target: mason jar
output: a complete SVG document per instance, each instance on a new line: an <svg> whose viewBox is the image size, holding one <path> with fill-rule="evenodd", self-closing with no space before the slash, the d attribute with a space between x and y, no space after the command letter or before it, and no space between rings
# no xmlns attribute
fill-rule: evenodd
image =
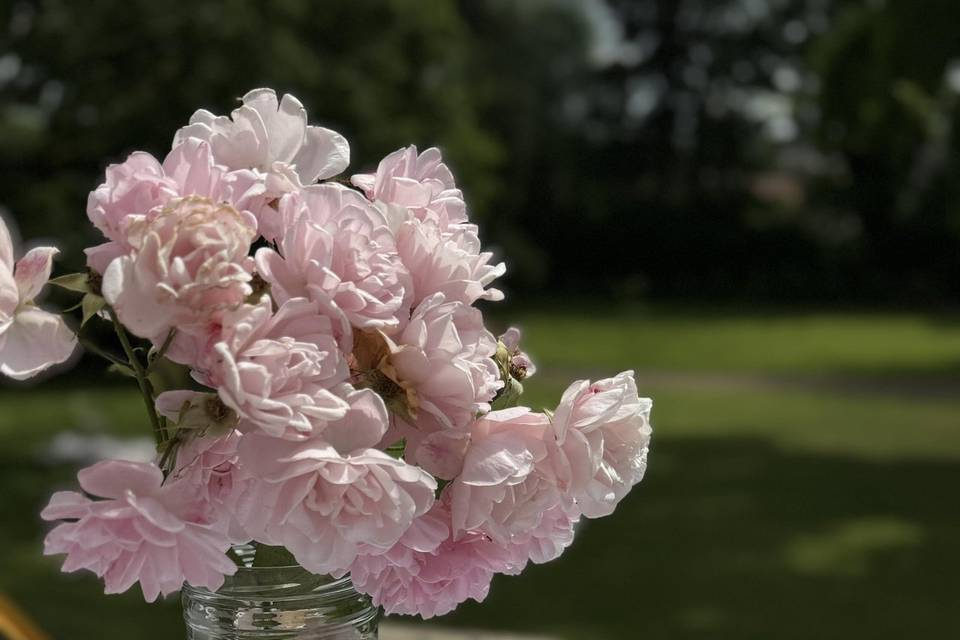
<svg viewBox="0 0 960 640"><path fill-rule="evenodd" d="M357 591L348 576L340 579L314 575L295 565L278 567L239 567L235 575L227 577L223 586L216 592L184 585L181 596L188 640L246 640L269 639L324 640L374 640L378 638L379 609L373 606L369 597Z"/></svg>

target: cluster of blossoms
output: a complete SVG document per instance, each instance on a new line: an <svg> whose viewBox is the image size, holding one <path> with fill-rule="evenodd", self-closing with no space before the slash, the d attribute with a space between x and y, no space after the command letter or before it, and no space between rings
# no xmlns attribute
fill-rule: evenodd
<svg viewBox="0 0 960 640"><path fill-rule="evenodd" d="M114 366L136 378L149 406L159 450L155 462L104 461L79 472L79 492L57 492L41 516L59 522L46 539L45 553L66 555L63 571L88 569L104 579L107 592L123 592L139 581L147 601L178 590L184 582L216 591L238 566L228 557L233 544L283 546L304 568L319 574L346 575L388 613L444 615L466 599L483 600L493 577L557 558L571 542L578 519L607 516L644 474L650 434L650 400L639 397L631 371L598 382L575 382L551 413L516 406L523 380L537 369L520 348L516 329L495 338L475 303L504 297L492 284L504 271L481 246L460 191L437 149L404 148L384 158L374 172L331 181L349 165L349 147L342 135L311 125L299 100L262 89L250 92L228 118L199 110L177 134L163 162L141 151L106 169L105 181L90 194L86 214L106 239L87 251L89 274L58 277L53 282L83 293L84 322L96 316L113 322L128 358ZM0 238L0 369L8 376L24 379L70 357L77 339L59 316L40 309L32 300L49 279L54 249L36 248L16 263L5 227ZM154 394L149 373L160 360L188 367L195 386ZM147 359L131 348L127 332L152 345Z"/></svg>

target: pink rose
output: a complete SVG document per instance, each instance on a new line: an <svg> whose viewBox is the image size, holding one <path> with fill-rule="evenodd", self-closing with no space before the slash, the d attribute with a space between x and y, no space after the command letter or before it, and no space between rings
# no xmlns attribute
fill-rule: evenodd
<svg viewBox="0 0 960 640"><path fill-rule="evenodd" d="M240 522L254 538L264 543L285 546L305 568L316 573L340 575L346 572L361 548L389 549L404 535L416 518L427 512L433 503L436 481L420 469L372 448L360 448L342 452L318 438L296 441L275 438L251 432L242 439L239 450L241 464L254 478L242 499L238 514Z"/></svg>
<svg viewBox="0 0 960 640"><path fill-rule="evenodd" d="M516 573L513 557L509 551L482 534L473 532L455 537L451 535L450 514L439 502L430 512L418 518L394 546L385 552L361 554L350 566L351 578L357 589L370 595L375 605L382 606L387 614L419 615L424 619L447 614L469 598L481 603L487 595L494 573Z"/></svg>
<svg viewBox="0 0 960 640"><path fill-rule="evenodd" d="M34 376L54 365L66 361L74 352L77 340L60 315L45 311L35 306L35 300L50 278L53 257L59 252L56 248L40 247L31 250L18 261L14 262L14 248L10 234L4 221L0 217L0 374L22 381Z"/></svg>
<svg viewBox="0 0 960 640"><path fill-rule="evenodd" d="M530 412L525 407L490 412L469 427L470 441L460 473L447 489L451 503L452 521L455 532L482 531L501 544L509 544L514 535L531 531L540 525L543 514L561 503L562 495L556 484L545 437L551 423L545 415Z"/></svg>
<svg viewBox="0 0 960 640"><path fill-rule="evenodd" d="M443 293L448 300L456 300L469 305L480 299L495 301L504 299L502 292L488 286L506 272L505 264L489 265L493 253L482 252L476 229L473 225L458 225L446 230L432 221L423 221L413 218L400 224L396 233L397 251L413 282L413 305L436 293Z"/></svg>
<svg viewBox="0 0 960 640"><path fill-rule="evenodd" d="M199 360L195 375L206 385L216 389L224 404L240 416L241 430L260 429L273 436L295 436L322 429L330 421L343 418L350 407L339 395L339 387L348 379L349 371L333 337L329 318L319 314L317 305L301 298L288 299L274 314L270 298L265 295L257 305L245 305L224 315L218 340L209 354Z"/></svg>
<svg viewBox="0 0 960 640"><path fill-rule="evenodd" d="M280 199L279 215L291 222L279 245L279 252L268 249L258 250L256 257L259 273L271 283L273 296L280 302L292 297L306 297L333 311L345 326L361 328L378 328L391 333L404 325L409 313L409 276L397 256L393 238L381 214L356 192L338 185L324 185Z"/></svg>
<svg viewBox="0 0 960 640"><path fill-rule="evenodd" d="M256 232L255 221L249 213L242 213L225 204L216 204L207 198L193 196L174 200L160 210L156 210L128 228L128 239L135 250L111 262L104 275L102 289L105 298L114 308L123 324L136 335L160 342L173 327L190 331L192 327L203 326L218 313L238 307L250 293L250 265L247 253Z"/></svg>
<svg viewBox="0 0 960 640"><path fill-rule="evenodd" d="M578 508L586 517L594 518L609 515L631 488L643 478L652 431L650 423L651 399L639 397L632 370L598 382L577 381L566 390L552 418L554 440L568 470L564 481Z"/></svg>
<svg viewBox="0 0 960 640"><path fill-rule="evenodd" d="M241 436L240 432L232 430L221 436L206 435L201 431L193 432L178 449L172 471L164 484L171 492L182 492L185 504L190 506L184 515L189 521L209 525L225 534L232 543L239 544L248 542L251 538L236 521L235 514L237 501L250 480L239 468L237 450Z"/></svg>
<svg viewBox="0 0 960 640"><path fill-rule="evenodd" d="M489 403L502 385L496 364L492 358L496 351L496 340L484 327L481 312L458 301L445 301L443 294L435 294L421 303L415 310L407 326L398 334L388 338L391 353L389 357L399 380L415 394L418 406L413 424L421 434L405 433L411 440L411 452L415 449L418 437L437 430L466 427L478 414L491 410Z"/></svg>
<svg viewBox="0 0 960 640"><path fill-rule="evenodd" d="M278 101L276 93L269 89L256 89L243 96L243 105L232 112L231 117L217 116L205 110L199 110L190 118L190 124L177 132L174 141L175 146L190 138L207 141L217 162L232 170L230 174L237 207L247 209L258 218L260 234L269 242L281 239L288 223L277 210L276 203L282 196L309 188L319 179L326 179L341 173L349 163L349 145L343 136L324 127L308 126L306 110L296 98L288 94Z"/></svg>
<svg viewBox="0 0 960 640"><path fill-rule="evenodd" d="M162 472L153 464L113 461L106 461L80 471L78 475L80 486L88 494L105 498L101 500L92 500L77 492L56 492L41 515L46 520L71 520L55 527L45 539L45 555L68 554L62 568L66 573L86 568L104 579L107 593L122 593L139 581L146 601L153 602L160 594L167 595L178 590L185 580L195 586L216 590L221 586L225 575L232 575L237 567L224 555L231 542L208 524L193 522L185 515L192 507L183 492L174 491L164 486Z"/></svg>
<svg viewBox="0 0 960 640"><path fill-rule="evenodd" d="M106 169L106 181L88 195L87 216L109 241L86 250L89 266L102 275L112 260L139 248L137 241L130 238L131 226L142 222L149 213L163 208L176 198L187 196L201 196L218 203L224 201L233 202L230 180L224 167L215 165L208 144L196 139L190 139L175 147L161 163L145 152L133 152L124 163L111 165Z"/></svg>
<svg viewBox="0 0 960 640"><path fill-rule="evenodd" d="M445 230L452 224L460 224L467 221L466 207L461 191L456 188L453 175L443 162L439 149L431 148L418 155L416 146L396 150L381 161L375 174L359 174L352 177L351 182L364 191L368 198L391 205L407 208L418 220L430 220Z"/></svg>
<svg viewBox="0 0 960 640"><path fill-rule="evenodd" d="M323 127L307 126L307 113L300 101L288 93L279 102L273 89L255 89L243 96L241 107L233 111L230 117L216 115L203 109L196 111L190 119L190 124L177 131L174 141L174 147L191 137L209 142L216 160L230 169L254 169L266 173L291 167L295 170L299 186L335 176L344 170L349 163L350 154L348 142L339 134Z"/></svg>
<svg viewBox="0 0 960 640"><path fill-rule="evenodd" d="M507 547L512 559L511 575L517 575L524 569L528 561L538 565L557 559L574 541L575 526L579 520L579 513L571 501L565 500L542 513L537 524L530 528L513 534Z"/></svg>

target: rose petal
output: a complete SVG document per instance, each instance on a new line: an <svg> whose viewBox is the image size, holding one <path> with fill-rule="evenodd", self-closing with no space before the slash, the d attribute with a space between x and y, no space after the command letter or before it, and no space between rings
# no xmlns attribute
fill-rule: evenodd
<svg viewBox="0 0 960 640"><path fill-rule="evenodd" d="M53 365L66 361L74 351L76 344L76 337L60 316L35 308L27 308L17 313L13 321L3 334L3 342L0 346L0 372L9 377L19 380L30 378Z"/></svg>

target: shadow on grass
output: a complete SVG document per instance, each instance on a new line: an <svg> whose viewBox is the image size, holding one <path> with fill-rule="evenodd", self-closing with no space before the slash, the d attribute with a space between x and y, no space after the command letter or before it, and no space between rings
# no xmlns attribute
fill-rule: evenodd
<svg viewBox="0 0 960 640"><path fill-rule="evenodd" d="M568 639L785 638L940 638L960 636L960 612L956 607L956 577L960 571L960 522L951 495L960 478L960 464L920 461L874 463L843 456L796 454L776 449L759 440L725 437L721 439L657 439L648 477L610 518L587 522L564 557L549 565L530 567L521 577L497 579L485 604L470 603L442 622L449 625L546 632Z"/></svg>
<svg viewBox="0 0 960 640"><path fill-rule="evenodd" d="M464 605L457 613L437 622L443 625L550 633L566 639L663 638L943 638L960 636L960 615L956 609L956 577L960 572L960 524L952 494L960 479L960 464L923 461L868 462L854 457L790 453L757 439L657 439L648 477L610 518L586 523L572 549L558 562L529 568L522 577L497 579L486 603ZM71 485L71 470L45 466L8 452L0 454L0 482L5 494L0 504L0 547L4 551L0 587L18 601L53 637L72 640L127 638L166 640L183 636L175 599L158 606L144 604L138 592L106 597L95 578L59 575L56 561L40 558L40 541L44 528L36 516L52 489Z"/></svg>

